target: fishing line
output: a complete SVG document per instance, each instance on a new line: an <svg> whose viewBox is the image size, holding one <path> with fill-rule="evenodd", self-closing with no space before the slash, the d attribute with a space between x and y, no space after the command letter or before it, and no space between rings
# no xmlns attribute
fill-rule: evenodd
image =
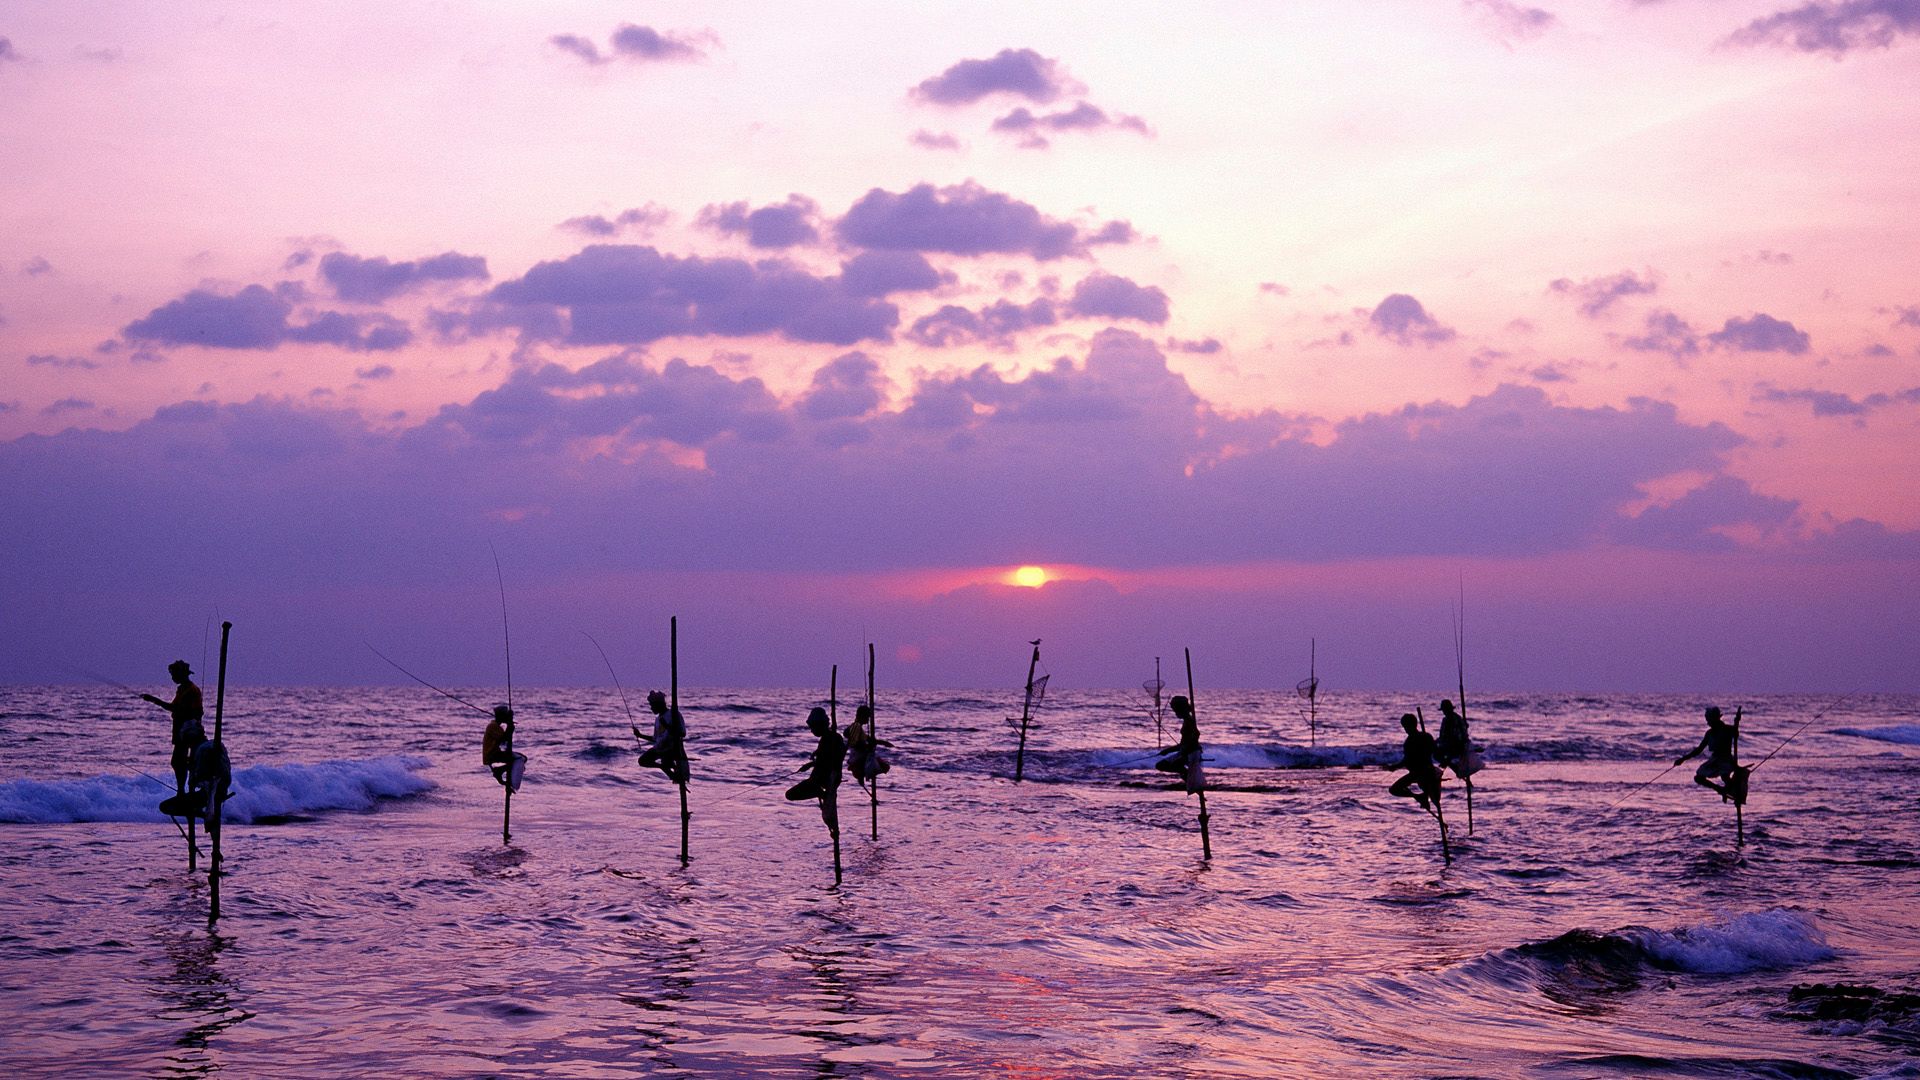
<svg viewBox="0 0 1920 1080"><path fill-rule="evenodd" d="M1641 785L1607 807L1609 811L1613 810L1662 778L1674 769L1679 767L1683 763L1678 761L1663 770L1652 779Z"/></svg>
<svg viewBox="0 0 1920 1080"><path fill-rule="evenodd" d="M620 697L626 717L630 723L630 727L637 727L626 696L615 671L604 649L590 633L583 630L580 632L586 636L600 654L615 685Z"/></svg>
<svg viewBox="0 0 1920 1080"><path fill-rule="evenodd" d="M363 642L377 656L403 674L431 690L439 694L485 715L492 716L492 711L475 704L430 683L409 671L368 643Z"/></svg>
<svg viewBox="0 0 1920 1080"><path fill-rule="evenodd" d="M814 763L810 761L790 771L776 775L767 779L751 783L741 790L715 801L712 805L721 805L753 791L784 780L793 775L812 768Z"/></svg>
<svg viewBox="0 0 1920 1080"><path fill-rule="evenodd" d="M1860 692L1856 689L1831 703L1799 727L1785 739L1770 753L1748 768L1749 773L1776 755L1810 726L1835 708Z"/></svg>

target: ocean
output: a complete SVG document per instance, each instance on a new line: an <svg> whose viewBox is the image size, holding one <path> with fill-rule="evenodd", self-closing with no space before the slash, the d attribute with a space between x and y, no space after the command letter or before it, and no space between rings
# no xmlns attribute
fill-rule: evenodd
<svg viewBox="0 0 1920 1080"><path fill-rule="evenodd" d="M1020 690L879 690L878 733L895 744L876 815L850 779L841 792L845 879L835 887L829 838L815 809L781 797L813 746L803 720L824 689L681 689L692 754L690 864L680 865L677 791L635 761L636 744L614 689L517 689L517 748L531 758L502 844L502 791L478 760L484 717L420 688L228 688L227 741L237 768L220 921L209 928L205 874L188 875L184 840L155 806L170 790L166 716L119 689L0 687L0 726L12 767L0 790L0 1064L29 1076L1123 1076L1920 1077L1920 697L1475 694L1468 709L1489 767L1476 778L1471 835L1461 785L1448 781L1449 866L1433 819L1387 793L1402 713L1450 694L1322 694L1315 742L1294 692L1200 690L1213 859L1202 860L1196 800L1150 766L1157 734L1141 691L1053 689L1037 708L1022 783L1011 782ZM1704 705L1744 706L1742 758L1755 763L1807 720L1813 724L1754 773L1741 845L1732 806L1691 783L1691 762L1614 806L1696 742ZM499 689L449 688L488 705Z"/></svg>

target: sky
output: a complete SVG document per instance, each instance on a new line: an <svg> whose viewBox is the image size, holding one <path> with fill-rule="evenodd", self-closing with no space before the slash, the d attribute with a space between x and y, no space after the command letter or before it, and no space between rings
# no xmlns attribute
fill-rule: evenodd
<svg viewBox="0 0 1920 1080"><path fill-rule="evenodd" d="M1920 0L1602 0L1124 4L671 3L0 3L0 483L0 681L153 680L178 656L205 670L218 619L234 621L235 680L346 685L404 681L369 645L433 682L488 686L504 679L503 597L517 683L604 684L608 661L631 687L666 682L668 618L679 617L683 684L808 687L875 648L883 686L1019 686L1032 637L1056 686L1130 686L1190 648L1201 683L1284 688L1305 677L1310 643L1327 690L1451 687L1459 619L1469 683L1493 689L1702 692L1920 691L1920 80Z"/></svg>

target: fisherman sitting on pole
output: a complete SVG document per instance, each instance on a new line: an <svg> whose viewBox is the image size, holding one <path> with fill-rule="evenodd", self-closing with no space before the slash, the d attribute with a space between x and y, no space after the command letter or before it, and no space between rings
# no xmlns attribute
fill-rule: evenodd
<svg viewBox="0 0 1920 1080"><path fill-rule="evenodd" d="M674 784L688 783L689 769L685 748L686 726L678 709L669 707L666 693L655 690L648 693L647 702L656 719L652 735L644 734L636 727L632 729L637 738L652 745L638 756L638 763L643 767L657 768Z"/></svg>
<svg viewBox="0 0 1920 1080"><path fill-rule="evenodd" d="M1452 699L1444 699L1439 703L1442 715L1434 753L1435 762L1441 767L1449 769L1471 788L1470 776L1476 769L1473 763L1467 719L1456 710Z"/></svg>
<svg viewBox="0 0 1920 1080"><path fill-rule="evenodd" d="M1705 711L1707 729L1698 745L1674 761L1676 766L1706 751L1707 757L1695 772L1695 782L1719 793L1723 800L1745 804L1745 770L1738 765L1736 750L1742 709L1737 708L1733 723L1723 722L1719 707L1708 707ZM1724 783L1714 784L1711 778L1721 779Z"/></svg>
<svg viewBox="0 0 1920 1080"><path fill-rule="evenodd" d="M514 766L526 760L524 755L514 752L512 746L514 723L514 713L510 706L502 704L494 707L491 720L483 735L483 761L491 770L496 780L516 793L519 786L519 770Z"/></svg>
<svg viewBox="0 0 1920 1080"><path fill-rule="evenodd" d="M1185 695L1175 695L1168 705L1181 722L1180 741L1163 753L1154 766L1158 770L1182 775L1187 793L1201 792L1205 783L1202 765L1203 751L1194 711L1190 701Z"/></svg>
<svg viewBox="0 0 1920 1080"><path fill-rule="evenodd" d="M1404 714L1401 723L1407 734L1403 747L1403 755L1400 761L1386 767L1390 769L1406 769L1408 773L1389 788L1389 795L1414 798L1422 808L1433 814L1439 802L1442 777L1434 759L1436 740L1421 728L1416 714Z"/></svg>
<svg viewBox="0 0 1920 1080"><path fill-rule="evenodd" d="M847 731L845 738L848 749L847 764L859 784L870 787L878 776L890 771L890 763L878 756L878 747L893 745L889 741L875 738L871 732L872 712L870 706L862 705L857 708L854 722Z"/></svg>
<svg viewBox="0 0 1920 1080"><path fill-rule="evenodd" d="M191 668L185 660L178 660L167 666L168 673L177 687L173 700L169 702L150 694L140 694L142 699L169 712L172 717L172 749L171 764L176 777L176 793L184 793L187 788L193 750L205 739L202 723L204 715L203 695L199 687L191 681Z"/></svg>
<svg viewBox="0 0 1920 1080"><path fill-rule="evenodd" d="M802 801L812 798L818 799L822 819L834 837L838 838L837 790L842 780L842 768L847 752L847 742L834 728L826 710L816 707L811 710L807 720L807 727L818 739L815 750L808 760L811 769L807 778L789 788L784 797L789 801Z"/></svg>

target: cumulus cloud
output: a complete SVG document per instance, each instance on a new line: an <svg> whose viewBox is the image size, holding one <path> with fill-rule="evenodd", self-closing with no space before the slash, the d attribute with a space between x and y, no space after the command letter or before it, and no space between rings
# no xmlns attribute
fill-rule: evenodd
<svg viewBox="0 0 1920 1080"><path fill-rule="evenodd" d="M1046 114L1036 114L1025 107L1019 107L993 121L991 130L1022 136L1021 145L1032 148L1044 148L1049 145L1044 133L1089 132L1105 129L1129 130L1150 138L1152 131L1141 117L1122 114L1112 116L1084 99L1068 109Z"/></svg>
<svg viewBox="0 0 1920 1080"><path fill-rule="evenodd" d="M1133 239L1132 227L1123 222L1111 222L1093 234L1087 234L1074 224L1046 217L1034 206L971 182L940 188L924 183L897 194L875 187L855 202L837 225L838 236L848 244L872 249L930 251L964 255L999 253L1026 254L1043 261L1080 254L1092 243L1125 243Z"/></svg>
<svg viewBox="0 0 1920 1080"><path fill-rule="evenodd" d="M311 312L304 323L289 322L295 307L288 297L298 296L299 290L287 283L274 292L256 284L229 295L198 289L167 303L123 328L122 335L130 341L229 349L272 350L284 342L328 344L355 351L385 351L399 348L411 342L411 332L404 324L382 315L364 316L331 311Z"/></svg>
<svg viewBox="0 0 1920 1080"><path fill-rule="evenodd" d="M926 103L947 106L965 105L999 94L1020 97L1039 104L1047 104L1066 94L1080 92L1083 88L1066 76L1058 62L1027 48L1015 49L1007 48L990 58L961 60L937 75L924 80L911 91L911 96Z"/></svg>
<svg viewBox="0 0 1920 1080"><path fill-rule="evenodd" d="M559 227L597 238L613 237L630 228L643 232L661 225L671 218L671 211L650 203L643 207L629 208L610 218L603 215L583 215L570 218L562 222Z"/></svg>
<svg viewBox="0 0 1920 1080"><path fill-rule="evenodd" d="M817 421L838 420L864 416L879 408L884 399L887 383L878 363L864 352L849 352L833 359L814 373L808 390L796 404L801 415Z"/></svg>
<svg viewBox="0 0 1920 1080"><path fill-rule="evenodd" d="M1089 318L1134 319L1153 324L1163 324L1169 319L1169 302L1167 294L1158 287L1143 287L1124 277L1096 271L1079 282L1066 305L1067 314Z"/></svg>
<svg viewBox="0 0 1920 1080"><path fill-rule="evenodd" d="M1620 523L1616 533L1617 539L1636 546L1691 550L1731 550L1738 544L1725 530L1745 526L1767 529L1783 527L1793 520L1798 511L1797 501L1756 493L1746 480L1722 474L1691 490L1670 503L1651 507Z"/></svg>
<svg viewBox="0 0 1920 1080"><path fill-rule="evenodd" d="M1430 346L1451 340L1457 336L1453 329L1442 324L1424 309L1417 299L1407 294L1391 294L1382 300L1368 316L1368 323L1375 333L1404 345L1418 344Z"/></svg>
<svg viewBox="0 0 1920 1080"><path fill-rule="evenodd" d="M1734 317L1726 320L1723 329L1709 334L1706 339L1715 346L1741 351L1783 352L1796 355L1807 352L1810 347L1810 336L1790 323L1763 313L1757 313L1745 318Z"/></svg>
<svg viewBox="0 0 1920 1080"><path fill-rule="evenodd" d="M1546 10L1514 3L1509 0L1463 0L1463 8L1472 13L1493 38L1509 47L1538 39L1559 24L1557 16Z"/></svg>
<svg viewBox="0 0 1920 1080"><path fill-rule="evenodd" d="M384 257L361 257L341 252L328 253L320 259L319 274L339 299L358 303L379 304L399 294L433 283L486 280L490 277L484 257L450 252L418 260L392 262Z"/></svg>
<svg viewBox="0 0 1920 1080"><path fill-rule="evenodd" d="M1624 347L1638 351L1663 353L1677 360L1683 360L1700 352L1700 339L1697 331L1683 319L1672 312L1661 310L1646 314L1642 335L1624 337L1620 342Z"/></svg>
<svg viewBox="0 0 1920 1080"><path fill-rule="evenodd" d="M955 276L938 270L918 251L863 251L842 264L841 281L846 291L854 296L881 297L895 293L930 291L952 282Z"/></svg>
<svg viewBox="0 0 1920 1080"><path fill-rule="evenodd" d="M1057 325L1059 313L1052 301L1043 297L1023 305L1002 299L977 310L971 310L955 305L944 305L934 312L915 321L905 334L910 341L932 348L952 347L980 342L1011 349L1014 336L1026 330Z"/></svg>
<svg viewBox="0 0 1920 1080"><path fill-rule="evenodd" d="M790 194L784 203L772 204L753 209L744 201L706 206L698 215L697 224L721 233L745 236L752 248L781 249L815 242L820 237L814 223L819 207L814 200L798 194Z"/></svg>
<svg viewBox="0 0 1920 1080"><path fill-rule="evenodd" d="M640 63L705 60L707 54L703 46L711 44L711 36L658 31L650 27L623 23L611 35L608 51L604 54L592 40L572 33L557 34L549 38L549 43L591 65L597 66L619 59Z"/></svg>
<svg viewBox="0 0 1920 1080"><path fill-rule="evenodd" d="M579 345L640 344L674 336L744 336L778 334L795 341L850 345L863 341L887 341L898 322L898 309L888 302L850 292L839 278L820 278L784 262L662 254L650 246L590 245L568 258L541 262L519 278L499 283L488 295L488 302L463 315L441 318L436 327L475 333L513 326L529 337Z"/></svg>
<svg viewBox="0 0 1920 1080"><path fill-rule="evenodd" d="M1920 0L1815 0L1753 20L1726 38L1726 44L1748 47L1772 45L1807 52L1826 52L1837 59L1852 50L1890 47L1897 39L1920 34Z"/></svg>
<svg viewBox="0 0 1920 1080"><path fill-rule="evenodd" d="M1577 282L1569 278L1559 278L1549 284L1549 291L1576 299L1580 313L1589 318L1598 318L1624 297L1639 295L1654 295L1658 290L1658 282L1650 272L1644 279L1631 271L1623 271L1613 275L1582 280Z"/></svg>

